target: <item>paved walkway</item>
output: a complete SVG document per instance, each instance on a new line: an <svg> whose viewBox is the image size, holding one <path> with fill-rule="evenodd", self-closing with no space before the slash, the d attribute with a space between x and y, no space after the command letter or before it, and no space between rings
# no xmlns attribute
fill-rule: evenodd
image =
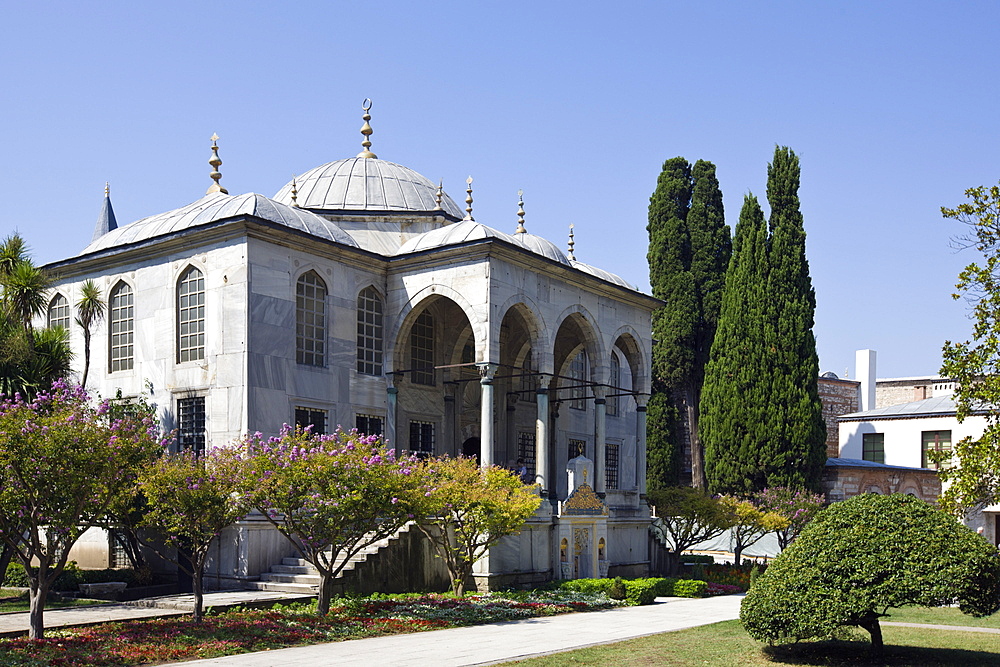
<svg viewBox="0 0 1000 667"><path fill-rule="evenodd" d="M132 602L104 605L72 607L44 610L44 622L46 629L95 625L103 622L184 615L193 612L193 596L189 594L149 598ZM311 598L292 594L261 591L225 591L205 593L203 607L220 609L238 606L260 606ZM29 627L29 614L25 612L0 614L0 637L26 635Z"/></svg>
<svg viewBox="0 0 1000 667"><path fill-rule="evenodd" d="M484 625L298 647L180 663L185 666L298 667L302 665L359 665L397 667L453 667L491 664L682 629L737 618L742 596L722 596L702 599L660 598L656 604Z"/></svg>

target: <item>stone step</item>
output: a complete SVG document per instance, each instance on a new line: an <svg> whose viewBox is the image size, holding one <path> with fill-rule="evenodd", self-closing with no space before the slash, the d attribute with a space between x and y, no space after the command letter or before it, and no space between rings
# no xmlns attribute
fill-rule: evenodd
<svg viewBox="0 0 1000 667"><path fill-rule="evenodd" d="M309 585L319 585L320 581L319 575L287 574L268 572L260 575L260 581L279 583L287 583Z"/></svg>
<svg viewBox="0 0 1000 667"><path fill-rule="evenodd" d="M300 574L304 575L313 574L317 574L316 568L306 565L273 565L270 572L284 574Z"/></svg>
<svg viewBox="0 0 1000 667"><path fill-rule="evenodd" d="M304 595L315 595L318 591L318 585L314 586L302 584L284 583L265 581L258 581L254 582L247 582L246 586L252 590L289 593L298 593Z"/></svg>

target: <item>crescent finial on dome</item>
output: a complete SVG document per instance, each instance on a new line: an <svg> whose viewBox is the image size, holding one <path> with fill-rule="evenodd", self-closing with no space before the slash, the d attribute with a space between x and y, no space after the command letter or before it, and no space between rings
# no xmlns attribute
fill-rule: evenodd
<svg viewBox="0 0 1000 667"><path fill-rule="evenodd" d="M221 186L220 182L222 175L218 168L222 165L222 161L218 154L218 149L217 142L220 137L215 132L211 138L212 143L212 154L208 163L214 168L210 174L214 182L205 193L210 194L217 192L228 194L228 190Z"/></svg>
<svg viewBox="0 0 1000 667"><path fill-rule="evenodd" d="M467 179L467 196L465 200L466 204L466 217L462 220L474 221L472 214L473 209L472 206L473 202L472 191L473 193L472 187L473 179L471 175Z"/></svg>
<svg viewBox="0 0 1000 667"><path fill-rule="evenodd" d="M568 252L567 257L569 260L576 261L574 253L575 244L574 235L574 224L570 222L569 229Z"/></svg>
<svg viewBox="0 0 1000 667"><path fill-rule="evenodd" d="M297 189L296 176L293 174L292 178L290 196L291 194L292 206L298 208L297 199Z"/></svg>
<svg viewBox="0 0 1000 667"><path fill-rule="evenodd" d="M377 155L370 151L371 144L370 137L373 132L373 130L369 123L371 116L369 112L372 105L371 99L366 98L363 103L362 107L364 111L363 119L364 123L360 131L364 137L362 144L364 150L356 156L360 158L377 158Z"/></svg>
<svg viewBox="0 0 1000 667"><path fill-rule="evenodd" d="M518 225L515 231L516 234L528 233L524 225L524 218L525 212L523 206L523 190L519 189L518 193L519 199L519 208L517 213L518 217Z"/></svg>
<svg viewBox="0 0 1000 667"><path fill-rule="evenodd" d="M433 210L443 210L442 202L443 198L443 178L439 182L435 196L436 205Z"/></svg>

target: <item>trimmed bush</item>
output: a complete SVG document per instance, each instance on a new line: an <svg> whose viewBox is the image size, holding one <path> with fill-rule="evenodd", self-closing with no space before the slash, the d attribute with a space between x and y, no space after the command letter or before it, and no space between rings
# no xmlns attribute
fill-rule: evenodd
<svg viewBox="0 0 1000 667"><path fill-rule="evenodd" d="M680 580L673 586L673 595L677 597L686 597L695 598L706 597L708 586L706 582L698 580Z"/></svg>
<svg viewBox="0 0 1000 667"><path fill-rule="evenodd" d="M620 577L616 577L608 589L607 595L611 598L617 600L622 600L627 598L627 590L624 582Z"/></svg>
<svg viewBox="0 0 1000 667"><path fill-rule="evenodd" d="M710 565L715 563L713 555L705 555L683 554L681 557L681 564L706 564Z"/></svg>
<svg viewBox="0 0 1000 667"><path fill-rule="evenodd" d="M631 606L652 604L657 596L657 588L658 584L654 579L641 579L629 580L625 582L626 594L626 602Z"/></svg>

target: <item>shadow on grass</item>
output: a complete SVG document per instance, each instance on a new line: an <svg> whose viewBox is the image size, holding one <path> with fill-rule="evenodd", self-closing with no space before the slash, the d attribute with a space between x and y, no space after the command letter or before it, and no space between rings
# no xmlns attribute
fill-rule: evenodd
<svg viewBox="0 0 1000 667"><path fill-rule="evenodd" d="M900 666L926 667L939 666L943 667L1000 666L1000 657L997 653L951 648L936 648L892 645L887 643L881 655L874 655L868 642L831 640L763 647L764 654L777 664L826 666L830 667L849 666L867 667Z"/></svg>

